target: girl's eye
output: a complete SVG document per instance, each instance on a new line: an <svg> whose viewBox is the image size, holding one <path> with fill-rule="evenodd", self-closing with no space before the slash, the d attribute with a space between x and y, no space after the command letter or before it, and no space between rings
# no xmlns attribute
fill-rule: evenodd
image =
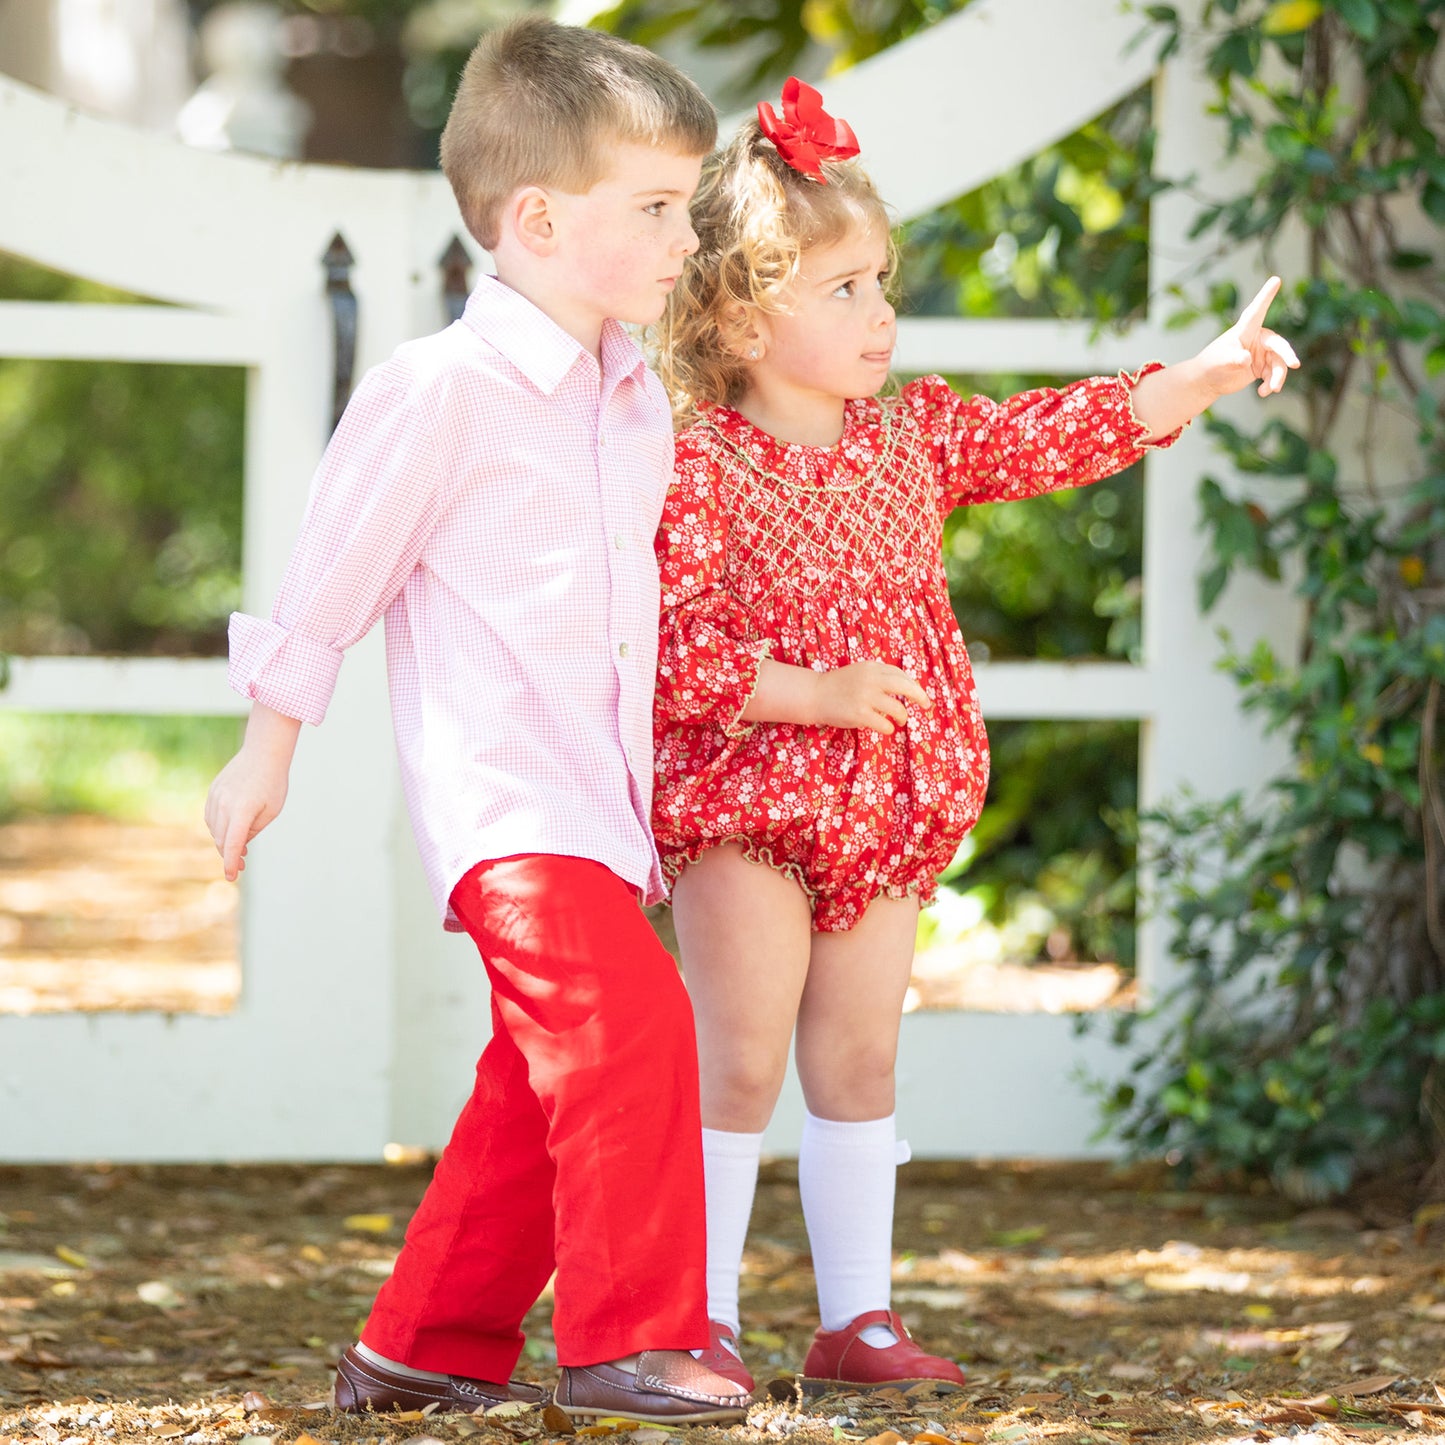
<svg viewBox="0 0 1445 1445"><path fill-rule="evenodd" d="M854 294L854 283L851 279L840 284L833 293L834 297L849 298Z"/></svg>
<svg viewBox="0 0 1445 1445"><path fill-rule="evenodd" d="M665 201L658 201L649 204L644 209L647 214L655 216L659 216L666 203Z"/></svg>

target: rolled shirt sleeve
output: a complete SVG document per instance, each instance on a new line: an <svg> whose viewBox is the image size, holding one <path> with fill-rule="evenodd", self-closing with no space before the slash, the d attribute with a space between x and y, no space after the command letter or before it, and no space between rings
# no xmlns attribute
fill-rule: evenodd
<svg viewBox="0 0 1445 1445"><path fill-rule="evenodd" d="M319 725L327 712L345 649L359 640L381 617L414 569L445 502L439 453L440 438L434 403L403 361L394 358L365 375L326 450L312 484L302 525L269 620L237 612L230 619L229 684L239 693L300 721Z"/></svg>

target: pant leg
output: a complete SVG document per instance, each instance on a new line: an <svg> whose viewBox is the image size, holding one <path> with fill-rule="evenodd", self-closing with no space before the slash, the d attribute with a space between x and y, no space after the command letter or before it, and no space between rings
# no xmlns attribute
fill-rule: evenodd
<svg viewBox="0 0 1445 1445"><path fill-rule="evenodd" d="M576 858L536 855L481 864L458 887L452 903L477 940L488 965L499 1014L526 1061L530 1088L547 1120L546 1147L556 1168L554 1333L560 1364L575 1365L609 1360L646 1348L701 1348L707 1343L704 1206L695 1036L691 1008L674 962L657 941L627 885L600 864Z"/></svg>
<svg viewBox="0 0 1445 1445"><path fill-rule="evenodd" d="M380 1291L362 1335L366 1344L386 1357L417 1367L500 1383L510 1376L522 1347L521 1322L553 1270L553 1165L546 1149L547 1120L529 1086L525 1062L493 998L493 1036L478 1065L475 1085L410 1225L393 1274Z"/></svg>

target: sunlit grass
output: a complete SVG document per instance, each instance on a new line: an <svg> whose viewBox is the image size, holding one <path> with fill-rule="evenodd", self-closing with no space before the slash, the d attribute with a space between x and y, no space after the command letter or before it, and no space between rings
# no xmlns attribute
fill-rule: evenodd
<svg viewBox="0 0 1445 1445"><path fill-rule="evenodd" d="M0 713L0 822L35 815L86 814L130 821L172 821L195 816L211 779L239 745L242 724L239 718Z"/></svg>

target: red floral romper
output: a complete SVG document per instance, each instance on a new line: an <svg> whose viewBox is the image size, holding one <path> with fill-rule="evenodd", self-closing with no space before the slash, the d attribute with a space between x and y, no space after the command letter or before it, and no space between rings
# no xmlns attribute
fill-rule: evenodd
<svg viewBox="0 0 1445 1445"><path fill-rule="evenodd" d="M909 382L899 396L846 402L843 436L834 448L778 442L728 407L704 406L699 421L676 438L676 472L657 537L663 597L655 713L656 783L652 826L669 881L710 847L739 842L748 858L792 876L810 897L816 931L847 931L877 895L927 899L981 810L988 778L988 749L968 657L951 606L941 558L942 520L955 505L1023 498L1096 481L1138 460L1145 450L1129 394L1154 363L1136 375L1087 379L1062 390L1038 389L1003 402L959 397L936 375ZM931 712L910 706L906 725L885 737L868 730L741 721L764 657L821 671L872 658L893 664L915 676L934 700Z"/></svg>

